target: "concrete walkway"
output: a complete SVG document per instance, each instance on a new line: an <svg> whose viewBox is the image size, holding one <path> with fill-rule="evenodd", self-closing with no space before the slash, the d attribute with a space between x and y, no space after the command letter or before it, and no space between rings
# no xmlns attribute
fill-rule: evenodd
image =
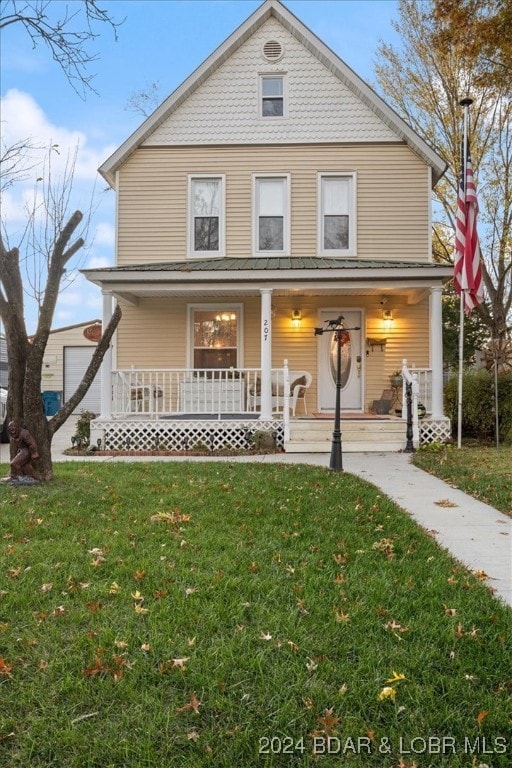
<svg viewBox="0 0 512 768"><path fill-rule="evenodd" d="M512 607L512 518L477 500L412 465L408 453L344 453L343 466L345 471L359 476L375 485L407 512L420 525L431 532L438 544L449 551L472 571L487 574L485 582L498 598ZM230 457L226 460L265 463L301 463L329 467L330 454L279 454ZM71 460L61 452L69 447L75 430L75 420L70 419L56 435L53 442L53 461ZM97 457L92 461L218 461L220 457ZM9 446L0 445L0 463L7 463L9 459ZM75 457L75 461L88 460Z"/></svg>

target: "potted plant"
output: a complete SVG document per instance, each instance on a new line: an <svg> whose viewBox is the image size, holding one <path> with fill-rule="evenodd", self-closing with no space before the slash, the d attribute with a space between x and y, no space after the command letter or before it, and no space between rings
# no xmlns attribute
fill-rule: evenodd
<svg viewBox="0 0 512 768"><path fill-rule="evenodd" d="M398 389L402 384L402 374L401 370L395 370L390 376L390 378L391 386Z"/></svg>

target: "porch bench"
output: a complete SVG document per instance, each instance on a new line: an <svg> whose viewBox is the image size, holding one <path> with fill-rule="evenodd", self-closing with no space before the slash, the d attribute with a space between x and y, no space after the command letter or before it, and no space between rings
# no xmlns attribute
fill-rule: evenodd
<svg viewBox="0 0 512 768"><path fill-rule="evenodd" d="M307 371L293 371L289 370L290 390L290 399L289 404L293 415L295 417L298 401L302 401L305 415L307 415L306 393L312 382L312 375ZM282 376L273 372L271 381L272 387L272 410L284 410L284 384ZM248 391L248 406L250 410L258 410L261 406L261 381L259 377L255 383L250 385Z"/></svg>
<svg viewBox="0 0 512 768"><path fill-rule="evenodd" d="M244 411L244 383L242 379L212 380L202 378L195 380L187 381L180 383L180 408L181 412L198 413L238 413Z"/></svg>

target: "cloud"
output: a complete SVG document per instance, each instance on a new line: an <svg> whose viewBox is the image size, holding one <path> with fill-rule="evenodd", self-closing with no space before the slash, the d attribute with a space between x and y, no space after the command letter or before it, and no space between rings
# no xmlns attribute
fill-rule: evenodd
<svg viewBox="0 0 512 768"><path fill-rule="evenodd" d="M50 146L54 147L52 154L52 174L57 175L63 173L67 162L74 157L75 150L78 148L74 177L78 181L88 181L92 183L98 179L97 168L116 149L112 145L97 147L89 146L88 137L83 132L52 124L47 118L44 112L31 95L16 89L10 89L1 100L2 128L2 140L5 147L9 147L21 141L30 140L33 145L40 149L33 149L27 159L27 166L39 161L40 167L31 173L32 179L36 178Z"/></svg>
<svg viewBox="0 0 512 768"><path fill-rule="evenodd" d="M106 145L96 138L79 129L75 129L73 115L66 117L67 126L55 125L31 95L18 89L7 90L1 101L1 127L3 149L18 143L30 141L31 148L24 159L26 171L24 175L18 173L14 184L2 193L2 220L9 247L18 246L24 257L30 249L25 234L30 211L39 203L41 215L46 209L48 168L44 166L50 145L57 145L51 155L52 188L60 190L67 163L72 160L77 146L78 150L66 211L60 210L65 221L77 209L84 212L84 228L89 224L87 232L75 231L75 237L85 233L85 247L78 252L67 266L67 276L63 282L52 324L53 328L100 317L102 313L102 292L77 271L86 265L92 268L110 266L113 261L115 244L114 213L114 194L103 194L104 183L96 169L116 149L114 145ZM26 320L29 333L34 332L37 322L37 309L27 288L25 307ZM37 231L47 244L45 235L47 227L46 218L42 215L35 218ZM65 287L67 277L73 281ZM52 233L50 224L49 236L51 245Z"/></svg>
<svg viewBox="0 0 512 768"><path fill-rule="evenodd" d="M97 255L90 258L87 262L85 269L98 269L112 266L112 261L106 257Z"/></svg>
<svg viewBox="0 0 512 768"><path fill-rule="evenodd" d="M93 246L97 246L108 247L113 249L115 244L115 228L111 223L105 222L99 222L96 227L93 238Z"/></svg>

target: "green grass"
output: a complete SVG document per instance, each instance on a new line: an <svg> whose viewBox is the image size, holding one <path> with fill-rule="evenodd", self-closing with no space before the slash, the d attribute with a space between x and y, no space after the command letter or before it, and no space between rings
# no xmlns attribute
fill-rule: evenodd
<svg viewBox="0 0 512 768"><path fill-rule="evenodd" d="M412 456L415 465L437 476L465 492L507 514L512 516L512 448L508 446L495 447L487 446L471 446L459 448L450 445L431 447L419 451Z"/></svg>
<svg viewBox="0 0 512 768"><path fill-rule="evenodd" d="M437 547L434 541L374 487L353 476L315 467L225 463L172 463L56 464L56 480L47 486L0 489L0 765L12 768L39 766L62 768L250 768L258 766L402 766L468 768L485 762L495 768L510 766L511 681L510 654L511 611L494 599L484 585ZM379 699L386 686L393 695Z"/></svg>

